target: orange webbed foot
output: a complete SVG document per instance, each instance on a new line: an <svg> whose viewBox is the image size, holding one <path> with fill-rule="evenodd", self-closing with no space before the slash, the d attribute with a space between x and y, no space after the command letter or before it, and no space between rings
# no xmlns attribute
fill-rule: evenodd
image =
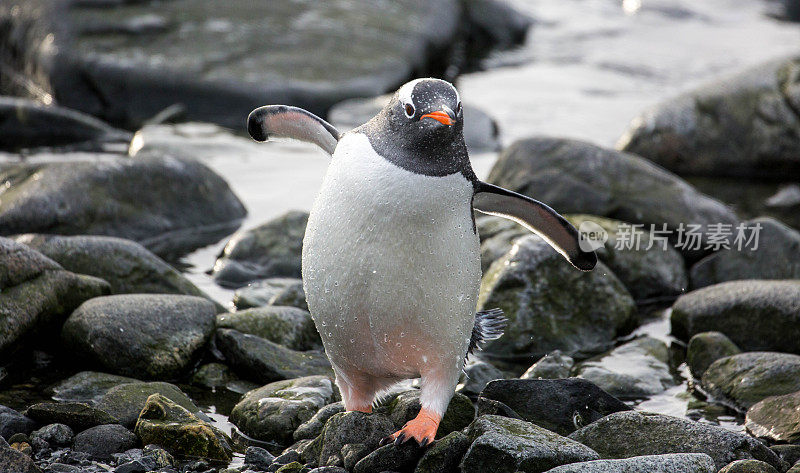
<svg viewBox="0 0 800 473"><path fill-rule="evenodd" d="M423 408L415 418L405 424L402 429L385 438L381 443L384 445L394 441L395 445L399 445L412 438L422 447L431 444L434 440L441 418L440 416L428 410Z"/></svg>

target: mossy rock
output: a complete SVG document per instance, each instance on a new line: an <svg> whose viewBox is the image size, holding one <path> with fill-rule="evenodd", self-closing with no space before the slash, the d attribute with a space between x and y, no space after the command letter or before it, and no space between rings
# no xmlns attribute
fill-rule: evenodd
<svg viewBox="0 0 800 473"><path fill-rule="evenodd" d="M24 414L42 424L61 423L73 428L77 433L94 426L106 424L114 424L118 423L118 419L106 412L83 403L75 402L45 402L31 405Z"/></svg>
<svg viewBox="0 0 800 473"><path fill-rule="evenodd" d="M344 466L344 460L341 452L345 445L358 443L365 445L368 451L376 449L382 439L394 432L397 427L387 416L377 413L369 414L353 411L333 415L326 423L323 431L315 442L319 442L319 450L318 465L323 466Z"/></svg>
<svg viewBox="0 0 800 473"><path fill-rule="evenodd" d="M108 390L96 403L96 407L110 414L119 420L121 424L129 428L133 428L137 421L139 414L144 407L149 397L154 394L159 394L168 399L204 420L209 420L187 395L182 392L178 387L172 384L163 382L135 382L118 385Z"/></svg>
<svg viewBox="0 0 800 473"><path fill-rule="evenodd" d="M82 371L57 383L51 388L54 400L64 402L69 401L93 404L112 388L119 385L141 382L137 379L106 373L90 371Z"/></svg>
<svg viewBox="0 0 800 473"><path fill-rule="evenodd" d="M461 460L470 445L470 441L466 434L459 432L453 432L438 440L429 447L416 466L415 473L458 473Z"/></svg>
<svg viewBox="0 0 800 473"><path fill-rule="evenodd" d="M686 362L693 376L697 378L701 378L703 374L713 362L721 358L741 353L741 350L726 336L720 332L702 332L692 336L687 347Z"/></svg>
<svg viewBox="0 0 800 473"><path fill-rule="evenodd" d="M287 347L291 349L300 351L321 348L321 340L310 314L306 311L295 307L283 306L268 306L238 311L233 313L226 313L217 315L217 327L233 329L240 332L257 336Z"/></svg>
<svg viewBox="0 0 800 473"><path fill-rule="evenodd" d="M749 408L746 415L745 424L747 431L756 437L766 439L772 442L796 444L800 442L800 391L789 394L765 398Z"/></svg>
<svg viewBox="0 0 800 473"><path fill-rule="evenodd" d="M461 430L468 426L475 417L475 408L471 401L463 394L455 393L449 403L436 434L436 439L441 438L452 432ZM395 424L401 426L416 417L421 407L420 400L420 391L416 389L398 394L387 406L387 410L390 417Z"/></svg>

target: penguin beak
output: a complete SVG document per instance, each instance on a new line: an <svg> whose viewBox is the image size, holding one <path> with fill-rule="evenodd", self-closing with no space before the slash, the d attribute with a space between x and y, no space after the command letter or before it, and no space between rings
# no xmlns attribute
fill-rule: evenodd
<svg viewBox="0 0 800 473"><path fill-rule="evenodd" d="M436 120L445 125L452 126L455 122L452 112L441 110L426 114L421 116L420 119L429 118Z"/></svg>

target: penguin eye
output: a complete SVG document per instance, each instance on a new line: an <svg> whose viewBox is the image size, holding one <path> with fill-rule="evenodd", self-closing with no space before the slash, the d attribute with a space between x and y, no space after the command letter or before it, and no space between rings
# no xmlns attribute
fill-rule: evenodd
<svg viewBox="0 0 800 473"><path fill-rule="evenodd" d="M404 107L406 115L410 118L414 116L415 112L415 108L411 103L407 103Z"/></svg>

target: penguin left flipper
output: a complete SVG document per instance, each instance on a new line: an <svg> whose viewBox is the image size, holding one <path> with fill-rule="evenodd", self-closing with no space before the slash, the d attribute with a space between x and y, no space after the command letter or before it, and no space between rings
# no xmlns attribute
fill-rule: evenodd
<svg viewBox="0 0 800 473"><path fill-rule="evenodd" d="M248 115L247 126L248 132L254 140L262 142L272 137L289 138L312 143L318 146L328 153L332 155L337 145L340 135L337 129L321 118L301 108L283 105L265 105L254 110Z"/></svg>
<svg viewBox="0 0 800 473"><path fill-rule="evenodd" d="M476 181L473 199L473 208L483 213L489 214L511 219L523 225L544 239L574 266L583 271L588 271L594 268L597 262L596 254L592 251L585 251L579 246L580 238L579 232L569 222L547 205L524 195L480 181Z"/></svg>

